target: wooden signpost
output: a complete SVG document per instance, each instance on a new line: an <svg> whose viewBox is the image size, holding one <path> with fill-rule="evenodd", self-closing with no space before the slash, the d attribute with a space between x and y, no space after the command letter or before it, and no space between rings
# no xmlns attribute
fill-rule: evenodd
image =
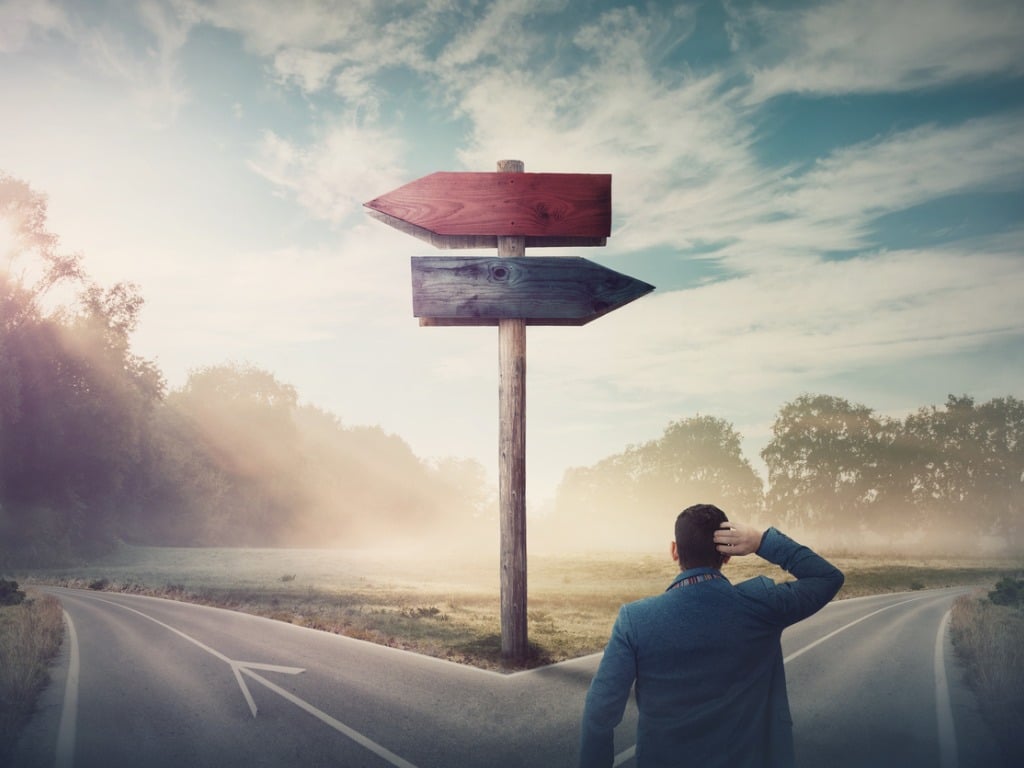
<svg viewBox="0 0 1024 768"><path fill-rule="evenodd" d="M500 164L498 173L438 172L414 181L365 204L373 216L407 233L423 239L440 248L498 248L497 237L525 237L524 247L604 246L611 229L611 176L607 174L531 174L507 170L517 166Z"/></svg>
<svg viewBox="0 0 1024 768"><path fill-rule="evenodd" d="M514 662L524 661L528 653L527 624L525 481L525 325L582 325L653 290L651 285L577 257L525 258L525 247L603 246L611 230L611 175L525 173L521 160L499 161L497 173L433 173L364 204L375 218L441 248L497 248L497 258L419 257L412 258L413 310L421 325L497 325L499 330L499 487L501 546L501 632L503 657Z"/></svg>
<svg viewBox="0 0 1024 768"><path fill-rule="evenodd" d="M413 313L425 325L497 325L499 319L510 316L524 319L527 325L582 325L651 291L653 286L579 257L521 257L499 258L437 257L412 257Z"/></svg>

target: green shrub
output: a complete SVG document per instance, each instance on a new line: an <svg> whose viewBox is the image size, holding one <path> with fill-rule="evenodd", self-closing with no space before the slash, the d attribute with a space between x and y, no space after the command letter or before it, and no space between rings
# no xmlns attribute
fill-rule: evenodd
<svg viewBox="0 0 1024 768"><path fill-rule="evenodd" d="M19 590L17 581L0 579L0 605L18 605L22 603L25 598L25 593Z"/></svg>
<svg viewBox="0 0 1024 768"><path fill-rule="evenodd" d="M989 592L989 600L994 604L1020 608L1024 606L1024 580L1014 577L1007 576L1003 578L995 585L995 589Z"/></svg>

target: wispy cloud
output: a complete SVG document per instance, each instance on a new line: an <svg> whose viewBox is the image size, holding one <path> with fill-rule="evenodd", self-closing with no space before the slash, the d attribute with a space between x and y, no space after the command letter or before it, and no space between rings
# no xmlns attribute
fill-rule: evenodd
<svg viewBox="0 0 1024 768"><path fill-rule="evenodd" d="M21 49L31 42L34 36L44 36L54 33L66 36L70 30L70 25L66 14L55 0L8 0L0 5L0 53L12 53Z"/></svg>
<svg viewBox="0 0 1024 768"><path fill-rule="evenodd" d="M842 0L795 9L773 10L763 5L740 9L734 3L734 46L740 55L748 57L753 82L749 97L756 102L784 93L827 94L897 92L995 75L1019 75L1024 72L1024 59L1019 55L1020 41L1024 36L1024 10L1019 3L988 0Z"/></svg>
<svg viewBox="0 0 1024 768"><path fill-rule="evenodd" d="M292 195L315 216L333 222L339 222L356 211L368 197L368 190L386 191L405 182L401 173L401 159L405 152L404 142L386 129L362 126L354 117L341 117L322 127L315 143L303 146L279 136L271 131L265 132L256 156L249 164L256 172Z"/></svg>
<svg viewBox="0 0 1024 768"><path fill-rule="evenodd" d="M125 16L125 26L99 25L88 23L79 16L71 16L62 30L68 42L80 49L82 65L98 73L118 91L123 91L133 100L137 116L147 121L150 127L165 128L173 123L182 107L187 103L189 95L180 66L179 55L188 38L192 25L167 6L154 0L148 0L130 6L131 14Z"/></svg>
<svg viewBox="0 0 1024 768"><path fill-rule="evenodd" d="M705 229L702 238L713 241L733 237L718 255L739 270L757 270L760 263L774 269L774 258L804 257L815 258L828 251L853 251L872 247L872 224L880 217L954 195L979 191L1001 192L1018 186L1024 172L1024 113L1009 113L943 127L927 125L837 150L804 171L777 178L754 192L696 210L696 227Z"/></svg>
<svg viewBox="0 0 1024 768"><path fill-rule="evenodd" d="M1016 112L966 121L961 124L943 127L927 125L839 150L824 158L795 182L799 189L783 203L819 219L880 214L903 209L947 195L984 189L1000 191L1019 185L1024 173L1024 113Z"/></svg>

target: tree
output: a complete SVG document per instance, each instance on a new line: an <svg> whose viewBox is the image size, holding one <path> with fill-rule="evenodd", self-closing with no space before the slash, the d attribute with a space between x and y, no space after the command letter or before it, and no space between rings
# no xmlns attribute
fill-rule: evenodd
<svg viewBox="0 0 1024 768"><path fill-rule="evenodd" d="M769 488L766 501L770 517L796 527L812 527L845 536L860 531L879 495L879 476L885 423L874 415L872 409L834 396L804 394L781 408L772 427L772 439L760 453L767 466Z"/></svg>
<svg viewBox="0 0 1024 768"><path fill-rule="evenodd" d="M129 341L142 301L133 285L119 284L106 291L87 280L78 257L58 253L56 236L46 230L46 200L22 182L0 175L0 224L6 234L0 278L0 451L0 543L10 556L33 562L101 551L111 546L127 499L126 479L135 477L138 451L152 404L162 393L163 381L154 365L131 354Z"/></svg>
<svg viewBox="0 0 1024 768"><path fill-rule="evenodd" d="M194 370L183 388L170 394L154 420L156 430L146 462L153 480L148 493L150 515L139 518L131 535L140 542L156 536L194 544L356 546L401 540L420 543L458 536L475 523L484 497L482 468L472 462L447 461L431 466L419 459L404 440L377 427L346 427L336 416L313 406L299 404L296 390L268 372L249 365L229 364Z"/></svg>
<svg viewBox="0 0 1024 768"><path fill-rule="evenodd" d="M214 471L203 473L203 483L189 483L186 488L199 494L195 498L183 494L177 505L179 516L202 508L206 516L199 536L203 544L270 545L284 543L297 510L305 505L296 484L303 471L294 416L298 398L294 388L277 380L273 374L250 365L228 364L193 370L183 388L168 395L167 406L174 415L161 421L175 428ZM164 465L165 473L194 465L194 457L183 457L180 441L172 453L182 459L176 466Z"/></svg>
<svg viewBox="0 0 1024 768"><path fill-rule="evenodd" d="M574 468L567 471L558 489L555 514L560 518L562 527L603 546L613 547L621 543L624 537L638 533L646 537L671 537L671 526L676 514L690 504L700 502L716 503L735 519L753 520L761 516L761 481L741 452L740 436L728 422L718 418L700 415L670 423L660 438L606 458L589 468Z"/></svg>
<svg viewBox="0 0 1024 768"><path fill-rule="evenodd" d="M994 399L978 407L972 397L949 395L943 409L934 407L922 408L904 419L902 439L911 458L907 474L908 494L922 514L922 521L930 529L943 531L954 541L972 540L980 536L998 534L1001 541L1012 547L1019 546L1024 538L1024 403L1012 397Z"/></svg>

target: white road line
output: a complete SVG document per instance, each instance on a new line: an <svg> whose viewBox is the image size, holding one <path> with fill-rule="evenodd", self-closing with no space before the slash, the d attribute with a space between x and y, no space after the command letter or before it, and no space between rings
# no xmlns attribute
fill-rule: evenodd
<svg viewBox="0 0 1024 768"><path fill-rule="evenodd" d="M96 599L139 615L176 634L229 665L240 688L253 717L257 716L258 708L240 672L244 667L251 666L266 670L291 674L297 674L303 672L302 668L263 664L252 662L242 662L231 659L196 639L173 627L146 614L117 602L97 597Z"/></svg>
<svg viewBox="0 0 1024 768"><path fill-rule="evenodd" d="M951 609L945 613L940 623L936 636L934 660L936 695L936 710L938 731L940 762L940 768L958 768L958 751L953 717L950 700L944 653L945 636L951 615Z"/></svg>
<svg viewBox="0 0 1024 768"><path fill-rule="evenodd" d="M214 649L204 644L200 641L173 627L161 621L130 607L116 601L98 597L91 598L98 600L136 614L174 633L231 666L232 660Z"/></svg>
<svg viewBox="0 0 1024 768"><path fill-rule="evenodd" d="M784 663L788 663L810 650L829 639L851 627L863 621L889 609L911 602L931 597L928 595L924 595L893 603L859 618L829 633L815 641L792 653L784 658Z"/></svg>
<svg viewBox="0 0 1024 768"><path fill-rule="evenodd" d="M55 759L55 768L72 768L74 761L74 754L76 738L78 693L80 669L79 645L74 624L68 612L63 610L63 616L68 628L69 646L69 664L57 740Z"/></svg>
<svg viewBox="0 0 1024 768"><path fill-rule="evenodd" d="M253 671L255 669L293 674L304 671L300 668L252 662L244 662L233 660L177 629L144 613L115 601L97 597L96 599L132 612L163 627L185 639L229 665L242 690L248 704L255 717L256 705L242 677L243 673L315 717L322 722L383 759L396 768L416 768L416 766L393 753L371 739L348 726Z"/></svg>
<svg viewBox="0 0 1024 768"><path fill-rule="evenodd" d="M616 755L615 759L613 763L613 768L617 768L635 756L636 751L636 747L635 745Z"/></svg>
<svg viewBox="0 0 1024 768"><path fill-rule="evenodd" d="M388 750L384 747L288 691L275 684L248 668L243 668L242 672L318 719L322 722L385 760L396 768L416 768L416 766Z"/></svg>

